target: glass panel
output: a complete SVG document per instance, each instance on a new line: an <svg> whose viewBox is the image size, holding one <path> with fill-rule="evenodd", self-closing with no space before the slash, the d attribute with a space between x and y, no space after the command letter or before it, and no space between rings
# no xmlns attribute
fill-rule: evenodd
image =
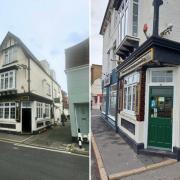
<svg viewBox="0 0 180 180"><path fill-rule="evenodd" d="M7 108L5 108L5 113L4 117L5 119L9 119L9 107Z"/></svg>
<svg viewBox="0 0 180 180"><path fill-rule="evenodd" d="M11 108L10 118L13 119L15 119L15 107Z"/></svg>
<svg viewBox="0 0 180 180"><path fill-rule="evenodd" d="M132 86L128 87L128 100L127 109L130 110L131 110L131 105L132 101L131 100L132 96L131 95L132 87L130 87Z"/></svg>

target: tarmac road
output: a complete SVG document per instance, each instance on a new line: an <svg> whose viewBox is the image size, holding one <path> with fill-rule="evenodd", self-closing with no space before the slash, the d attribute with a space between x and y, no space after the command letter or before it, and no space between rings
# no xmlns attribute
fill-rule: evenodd
<svg viewBox="0 0 180 180"><path fill-rule="evenodd" d="M73 179L74 180L89 180L89 161L88 157L83 157L83 156L54 152L49 151L40 149L36 149L24 147L15 146L14 144L4 142L0 142L0 179L5 180L69 180Z"/></svg>

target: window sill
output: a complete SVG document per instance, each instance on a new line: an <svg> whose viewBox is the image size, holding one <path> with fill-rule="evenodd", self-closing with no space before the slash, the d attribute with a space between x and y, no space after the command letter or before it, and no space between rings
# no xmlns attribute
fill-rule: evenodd
<svg viewBox="0 0 180 180"><path fill-rule="evenodd" d="M3 64L2 67L5 67L18 62L18 60L15 60L7 64Z"/></svg>
<svg viewBox="0 0 180 180"><path fill-rule="evenodd" d="M136 121L136 117L135 113L131 112L129 112L124 110L120 112L120 116L123 116L121 117L132 119L134 121Z"/></svg>

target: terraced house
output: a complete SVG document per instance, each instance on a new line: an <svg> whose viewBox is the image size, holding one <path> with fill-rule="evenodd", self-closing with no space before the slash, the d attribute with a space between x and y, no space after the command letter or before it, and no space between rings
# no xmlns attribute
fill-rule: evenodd
<svg viewBox="0 0 180 180"><path fill-rule="evenodd" d="M180 24L178 19L180 15L179 7L180 2L176 0L172 1L168 0L110 0L109 1L101 27L100 33L103 37L103 98L103 104L102 115L105 120L130 143L136 152L147 153L162 153L180 159L180 116L179 112L180 100L179 92L180 72Z"/></svg>
<svg viewBox="0 0 180 180"><path fill-rule="evenodd" d="M40 61L36 58L19 38L12 33L8 32L1 44L0 49L0 130L6 131L10 131L18 133L34 133L50 125L56 121L60 120L60 115L62 111L62 101L61 88L55 79L55 72L49 68L49 64L46 60Z"/></svg>

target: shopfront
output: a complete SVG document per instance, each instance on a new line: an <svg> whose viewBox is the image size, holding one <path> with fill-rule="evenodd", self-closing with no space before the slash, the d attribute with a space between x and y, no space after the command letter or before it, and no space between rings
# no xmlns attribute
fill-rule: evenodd
<svg viewBox="0 0 180 180"><path fill-rule="evenodd" d="M180 106L180 96L178 92L180 92L180 44L176 42L158 37L152 37L143 44L125 61L118 67L119 79L120 86L118 90L120 95L118 101L119 102L118 111L117 124L120 134L123 134L137 152L150 152L153 150L157 152L163 151L167 154L173 156L178 159L180 159L180 118L179 110Z"/></svg>
<svg viewBox="0 0 180 180"><path fill-rule="evenodd" d="M102 111L102 115L105 120L114 128L115 128L115 122L116 110L116 106L117 88L117 77L116 70L114 69L111 74L107 75L104 80L103 83L103 94Z"/></svg>

